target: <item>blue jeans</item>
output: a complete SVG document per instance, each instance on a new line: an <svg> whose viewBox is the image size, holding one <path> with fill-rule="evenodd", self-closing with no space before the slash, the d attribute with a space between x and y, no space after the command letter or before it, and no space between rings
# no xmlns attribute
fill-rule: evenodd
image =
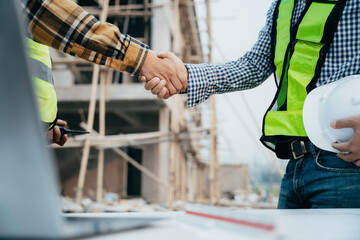
<svg viewBox="0 0 360 240"><path fill-rule="evenodd" d="M360 167L357 167L355 164L346 162L337 157L335 153L325 151L321 151L314 155L308 155L297 160L291 159L287 165L286 172L282 180L278 205L278 209L309 208L360 208Z"/></svg>

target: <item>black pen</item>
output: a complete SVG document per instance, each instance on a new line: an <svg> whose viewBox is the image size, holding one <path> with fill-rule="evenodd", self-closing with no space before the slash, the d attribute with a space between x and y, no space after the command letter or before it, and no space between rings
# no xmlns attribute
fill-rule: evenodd
<svg viewBox="0 0 360 240"><path fill-rule="evenodd" d="M61 134L61 137L64 136L64 135L69 133L75 135L84 134L88 134L91 132L80 130L78 130L68 129L62 126L58 126L60 130Z"/></svg>

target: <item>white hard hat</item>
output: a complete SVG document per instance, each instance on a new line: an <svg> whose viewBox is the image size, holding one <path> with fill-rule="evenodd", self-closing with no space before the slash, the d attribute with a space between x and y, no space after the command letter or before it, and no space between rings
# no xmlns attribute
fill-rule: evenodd
<svg viewBox="0 0 360 240"><path fill-rule="evenodd" d="M330 124L332 121L353 116L360 115L360 75L353 75L341 79L335 82L318 87L311 91L305 100L303 108L303 121L306 132L311 142L320 149L338 153L339 151L331 147L332 142L348 142L354 134L353 128L335 129L331 128Z"/></svg>

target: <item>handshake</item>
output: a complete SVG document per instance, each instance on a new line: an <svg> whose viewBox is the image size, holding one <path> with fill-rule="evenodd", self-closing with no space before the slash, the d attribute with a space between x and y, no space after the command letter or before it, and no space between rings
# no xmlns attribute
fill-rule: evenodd
<svg viewBox="0 0 360 240"><path fill-rule="evenodd" d="M150 50L142 67L140 71L139 82L145 82L145 90L151 90L152 94L157 95L158 98L167 99L172 96L187 88L188 77L188 73L187 69L182 62L177 56L170 52L160 52L157 54Z"/></svg>

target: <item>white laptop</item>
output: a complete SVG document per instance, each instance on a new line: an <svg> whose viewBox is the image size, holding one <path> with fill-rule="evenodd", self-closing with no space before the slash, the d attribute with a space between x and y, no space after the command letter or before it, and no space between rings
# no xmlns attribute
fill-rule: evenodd
<svg viewBox="0 0 360 240"><path fill-rule="evenodd" d="M130 229L149 224L156 220L164 219L170 215L166 213L121 213L87 214L61 214L58 184L53 153L48 149L43 130L40 126L32 83L28 73L27 58L23 42L22 25L22 20L19 20L15 6L15 1L0 1L0 20L3 24L0 39L0 238L13 238L52 239L76 237L118 230Z"/></svg>

